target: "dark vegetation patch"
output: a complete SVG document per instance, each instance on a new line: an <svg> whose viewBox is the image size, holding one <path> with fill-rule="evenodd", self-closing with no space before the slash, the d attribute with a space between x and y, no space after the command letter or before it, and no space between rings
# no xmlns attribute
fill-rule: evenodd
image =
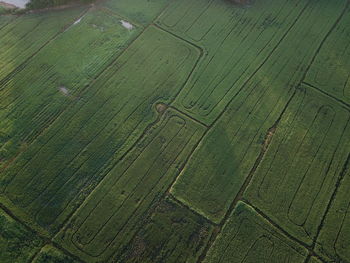
<svg viewBox="0 0 350 263"><path fill-rule="evenodd" d="M93 0L32 0L27 4L27 8L30 9L40 9L44 8L60 6L61 5L65 5L73 3L81 4L85 4L93 2Z"/></svg>

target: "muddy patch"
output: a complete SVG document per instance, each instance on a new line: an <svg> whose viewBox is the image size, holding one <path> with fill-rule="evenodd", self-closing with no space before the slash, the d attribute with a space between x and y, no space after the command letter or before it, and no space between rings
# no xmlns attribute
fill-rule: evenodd
<svg viewBox="0 0 350 263"><path fill-rule="evenodd" d="M120 20L121 25L125 28L129 30L132 30L134 27L132 24L127 21L123 20Z"/></svg>
<svg viewBox="0 0 350 263"><path fill-rule="evenodd" d="M69 91L66 87L62 86L61 87L60 85L59 90L64 96L69 96Z"/></svg>
<svg viewBox="0 0 350 263"><path fill-rule="evenodd" d="M161 114L162 114L167 110L168 106L166 104L162 103L159 103L155 105L156 111Z"/></svg>

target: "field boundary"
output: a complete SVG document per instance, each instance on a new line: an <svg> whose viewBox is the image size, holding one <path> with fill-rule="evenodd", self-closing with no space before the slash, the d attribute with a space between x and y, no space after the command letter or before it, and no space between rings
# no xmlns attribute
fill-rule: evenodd
<svg viewBox="0 0 350 263"><path fill-rule="evenodd" d="M309 88L310 88L322 94L330 99L334 101L339 105L349 111L350 111L350 104L349 104L338 98L326 92L311 84L306 82L302 82L302 84L303 84Z"/></svg>
<svg viewBox="0 0 350 263"><path fill-rule="evenodd" d="M65 254L71 257L81 263L87 263L78 257L71 253L67 250L63 248L51 239L43 235L38 231L31 227L24 221L23 221L18 217L12 213L13 212L0 202L0 209L1 209L11 218L23 226L28 230L32 232L41 239L42 239L43 243L41 248L36 252L28 262L32 262L40 252L42 248L46 245L50 245L60 250Z"/></svg>
<svg viewBox="0 0 350 263"><path fill-rule="evenodd" d="M68 23L60 30L55 34L47 41L37 50L31 55L27 58L19 65L15 68L13 70L0 80L0 86L6 84L12 77L14 75L19 71L25 67L28 62L29 61L34 57L43 49L60 35L65 32L68 28L72 26L76 20L81 18L92 8L90 7L86 7L79 15L79 16L74 18L74 20ZM2 90L1 86L0 89L1 90ZM9 22L12 23L13 21ZM10 23L6 24L7 25Z"/></svg>

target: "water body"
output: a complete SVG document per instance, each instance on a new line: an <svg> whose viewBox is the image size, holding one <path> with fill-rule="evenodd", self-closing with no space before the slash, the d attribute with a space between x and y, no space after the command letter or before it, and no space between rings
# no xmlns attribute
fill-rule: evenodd
<svg viewBox="0 0 350 263"><path fill-rule="evenodd" d="M125 28L130 30L133 29L133 25L130 23L124 20L120 20L121 23L124 28L125 26Z"/></svg>
<svg viewBox="0 0 350 263"><path fill-rule="evenodd" d="M17 7L21 8L25 8L26 3L30 2L28 1L30 0L0 0L1 1L6 3L11 4Z"/></svg>

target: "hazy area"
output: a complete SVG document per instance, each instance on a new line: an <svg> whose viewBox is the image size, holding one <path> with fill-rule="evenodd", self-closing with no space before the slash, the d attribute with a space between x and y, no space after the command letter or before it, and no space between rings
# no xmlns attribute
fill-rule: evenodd
<svg viewBox="0 0 350 263"><path fill-rule="evenodd" d="M21 8L25 8L25 5L30 1L28 0L3 0L3 2L14 5Z"/></svg>

